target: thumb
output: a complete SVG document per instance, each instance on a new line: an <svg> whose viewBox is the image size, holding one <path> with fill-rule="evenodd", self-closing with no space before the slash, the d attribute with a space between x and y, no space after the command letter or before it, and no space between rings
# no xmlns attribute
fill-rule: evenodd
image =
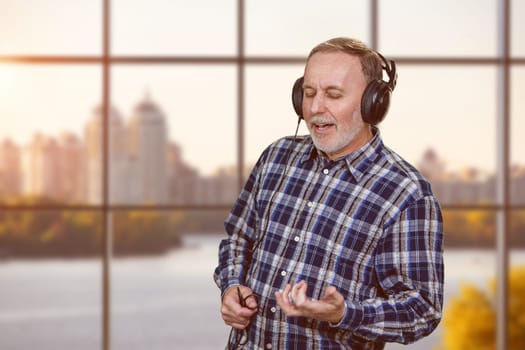
<svg viewBox="0 0 525 350"><path fill-rule="evenodd" d="M335 297L334 296L337 291L335 286L329 286L325 291L325 298Z"/></svg>
<svg viewBox="0 0 525 350"><path fill-rule="evenodd" d="M251 309L253 310L258 308L258 301L257 297L253 294L248 295L250 296L245 297L246 306Z"/></svg>
<svg viewBox="0 0 525 350"><path fill-rule="evenodd" d="M330 286L326 288L324 298L323 296L323 301L327 302L328 303L335 304L339 302L343 299L343 297L337 290L335 286Z"/></svg>

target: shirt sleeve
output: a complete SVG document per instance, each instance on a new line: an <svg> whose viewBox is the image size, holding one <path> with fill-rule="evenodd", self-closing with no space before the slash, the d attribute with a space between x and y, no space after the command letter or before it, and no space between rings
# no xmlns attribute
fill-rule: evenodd
<svg viewBox="0 0 525 350"><path fill-rule="evenodd" d="M426 196L416 201L403 211L395 221L384 229L383 236L377 248L375 266L380 292L378 297L359 302L347 300L345 315L339 324L330 326L353 332L356 335L369 340L379 342L397 342L407 344L415 341L431 333L439 324L442 313L444 269L443 260L443 238L442 215L438 204L433 196Z"/></svg>
<svg viewBox="0 0 525 350"><path fill-rule="evenodd" d="M214 279L216 284L221 290L222 295L231 285L243 285L248 270L251 262L253 248L257 231L256 227L257 219L257 207L256 196L258 185L259 170L262 165L265 152L254 167L248 179L234 205L225 221L224 226L228 237L221 241L219 248L219 254L218 265L215 270L214 275Z"/></svg>

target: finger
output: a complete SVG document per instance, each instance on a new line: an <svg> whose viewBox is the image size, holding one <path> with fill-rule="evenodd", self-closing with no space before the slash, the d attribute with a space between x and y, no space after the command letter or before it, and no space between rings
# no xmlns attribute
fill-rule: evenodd
<svg viewBox="0 0 525 350"><path fill-rule="evenodd" d="M286 313L290 310L292 305L290 302L289 297L289 293L291 289L291 285L287 284L284 289L283 291L279 291L275 292L276 301L283 311Z"/></svg>
<svg viewBox="0 0 525 350"><path fill-rule="evenodd" d="M242 315L238 313L226 312L221 314L222 317L224 322L229 325L233 326L237 328L243 328L247 326L250 322L251 320L252 314L246 315ZM252 312L251 310L247 309L250 313Z"/></svg>
<svg viewBox="0 0 525 350"><path fill-rule="evenodd" d="M246 307L250 309L254 310L258 308L258 301L257 297L249 287L244 286L240 286L240 296L238 293L237 297L239 300L239 302L242 306L241 299L244 301Z"/></svg>
<svg viewBox="0 0 525 350"><path fill-rule="evenodd" d="M275 294L277 302L283 312L288 316L294 317L297 316L305 316L304 312L304 308L298 308L296 304L290 301L293 300L292 291L293 288L288 284L282 292L276 292ZM297 292L297 297L302 298L301 294L305 291L297 286L294 291Z"/></svg>
<svg viewBox="0 0 525 350"><path fill-rule="evenodd" d="M290 284L287 284L282 292L282 294L283 300L286 305L292 305L292 299L290 293L292 289L292 288Z"/></svg>
<svg viewBox="0 0 525 350"><path fill-rule="evenodd" d="M246 305L248 309L254 310L258 308L257 298L253 294L249 294L245 299Z"/></svg>
<svg viewBox="0 0 525 350"><path fill-rule="evenodd" d="M234 321L232 322L224 322L228 325L234 328L241 330L245 329L249 324L249 322L240 322Z"/></svg>
<svg viewBox="0 0 525 350"><path fill-rule="evenodd" d="M325 291L325 293L321 301L332 304L337 304L341 302L342 302L343 297L337 291L335 287L333 286L329 286Z"/></svg>
<svg viewBox="0 0 525 350"><path fill-rule="evenodd" d="M306 282L303 280L299 282L292 288L292 299L294 300L294 304L298 307L304 305L307 300L307 298L306 294L307 286Z"/></svg>

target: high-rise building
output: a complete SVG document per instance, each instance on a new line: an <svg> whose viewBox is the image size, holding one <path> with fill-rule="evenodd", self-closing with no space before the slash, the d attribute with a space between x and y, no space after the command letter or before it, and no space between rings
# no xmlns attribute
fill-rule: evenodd
<svg viewBox="0 0 525 350"><path fill-rule="evenodd" d="M167 150L167 161L168 191L168 198L171 203L178 204L195 204L199 203L197 196L198 181L199 177L197 170L191 167L183 161L182 150L180 146L174 142L169 142Z"/></svg>
<svg viewBox="0 0 525 350"><path fill-rule="evenodd" d="M108 120L109 131L108 160L108 198L111 203L120 203L128 201L129 177L134 175L130 169L129 158L127 152L127 131L122 118L119 112L115 108L111 108ZM101 106L98 106L93 109L92 115L85 127L85 135L87 170L87 200L91 203L98 203L102 202L103 190L103 169L104 164L103 153L103 110Z"/></svg>
<svg viewBox="0 0 525 350"><path fill-rule="evenodd" d="M428 180L432 181L437 180L443 180L445 176L445 165L443 161L439 157L434 149L430 148L425 151L420 162L417 165L417 167L423 176L425 176Z"/></svg>
<svg viewBox="0 0 525 350"><path fill-rule="evenodd" d="M79 202L85 200L86 196L86 176L85 172L86 166L86 162L84 145L77 135L69 132L64 132L59 135L58 141L61 151L60 168L60 172L62 179L60 186L60 198L68 202Z"/></svg>
<svg viewBox="0 0 525 350"><path fill-rule="evenodd" d="M513 204L525 204L525 166L518 166L516 165L511 168L510 198L510 199Z"/></svg>
<svg viewBox="0 0 525 350"><path fill-rule="evenodd" d="M62 175L60 171L61 153L60 147L54 138L38 133L36 133L30 143L24 147L22 155L22 191L24 195L35 195L50 198L59 198L60 188L62 181Z"/></svg>
<svg viewBox="0 0 525 350"><path fill-rule="evenodd" d="M0 194L2 197L7 196L19 196L21 193L21 179L22 177L20 159L21 155L20 149L11 139L4 139L0 145Z"/></svg>
<svg viewBox="0 0 525 350"><path fill-rule="evenodd" d="M129 154L132 160L136 165L137 182L133 186L138 192L138 197L142 203L153 204L166 203L168 199L167 152L168 141L166 120L164 114L156 104L152 100L146 93L144 100L137 104L133 111L129 125Z"/></svg>

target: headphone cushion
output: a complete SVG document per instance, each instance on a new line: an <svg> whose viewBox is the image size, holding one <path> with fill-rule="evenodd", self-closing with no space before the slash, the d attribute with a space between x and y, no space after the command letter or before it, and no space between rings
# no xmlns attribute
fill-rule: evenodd
<svg viewBox="0 0 525 350"><path fill-rule="evenodd" d="M302 86L304 81L304 77L299 77L295 82L293 86L292 95L292 101L294 110L299 117L303 118L302 108L303 92Z"/></svg>
<svg viewBox="0 0 525 350"><path fill-rule="evenodd" d="M374 80L368 84L363 94L361 104L361 112L363 120L371 125L375 125L381 122L384 118L388 109L392 90L388 84L381 80Z"/></svg>

